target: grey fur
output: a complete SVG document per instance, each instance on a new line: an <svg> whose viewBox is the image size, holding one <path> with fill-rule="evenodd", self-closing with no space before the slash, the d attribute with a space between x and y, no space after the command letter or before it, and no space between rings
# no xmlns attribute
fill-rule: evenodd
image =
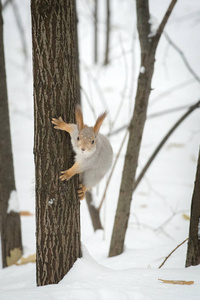
<svg viewBox="0 0 200 300"><path fill-rule="evenodd" d="M85 186L88 188L91 188L98 184L99 182L105 175L110 168L112 164L113 154L112 148L108 139L104 135L100 134L95 136L92 128L88 127L84 128L81 132L81 136L86 140L86 143L91 144L91 142L94 138L95 142L93 148L87 151L83 152L81 150L78 146L77 138L79 134L78 130L77 125L74 124L74 129L71 135L71 140L73 147L74 152L76 153L75 160L76 162L80 162L80 168L79 173L81 173L80 177L83 184Z"/></svg>

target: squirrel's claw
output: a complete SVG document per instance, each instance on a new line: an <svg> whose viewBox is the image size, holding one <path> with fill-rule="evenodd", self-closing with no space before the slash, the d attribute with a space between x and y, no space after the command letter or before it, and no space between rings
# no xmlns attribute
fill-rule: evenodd
<svg viewBox="0 0 200 300"><path fill-rule="evenodd" d="M87 189L83 184L79 184L79 189L77 191L78 195L78 199L81 200L83 200L85 197L85 193Z"/></svg>

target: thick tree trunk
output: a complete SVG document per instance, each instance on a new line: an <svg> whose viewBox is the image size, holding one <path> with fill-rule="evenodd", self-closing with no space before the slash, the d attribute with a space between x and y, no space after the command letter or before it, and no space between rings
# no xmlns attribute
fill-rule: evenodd
<svg viewBox="0 0 200 300"><path fill-rule="evenodd" d="M156 49L161 35L173 8L177 0L172 0L170 5L156 33L153 37L150 37L150 27L149 20L150 18L148 0L136 0L137 16L137 25L139 36L141 52L141 67L138 79L137 91L135 101L134 113L129 128L130 134L125 159L118 203L110 246L109 257L121 254L123 251L125 236L128 224L131 203L134 186L136 171L138 163L139 154L146 117L148 102L151 90L151 84L154 68Z"/></svg>
<svg viewBox="0 0 200 300"><path fill-rule="evenodd" d="M190 222L189 237L187 253L186 262L186 267L188 267L192 265L199 265L200 263L200 150L198 159L196 176L193 193L191 207L191 215Z"/></svg>
<svg viewBox="0 0 200 300"><path fill-rule="evenodd" d="M14 206L17 205L16 200L17 202L14 174L11 140L9 118L8 104L7 87L6 79L5 62L4 54L3 31L2 6L0 2L0 231L1 237L2 255L2 259L3 267L6 267L18 261L22 254L21 227L19 211L14 210Z"/></svg>
<svg viewBox="0 0 200 300"><path fill-rule="evenodd" d="M37 284L42 285L56 283L60 281L73 265L77 258L81 256L80 233L80 204L77 197L78 181L78 175L66 182L59 181L60 172L69 168L73 165L73 154L69 134L61 131L56 131L51 124L51 118L62 116L67 123L75 123L75 106L79 101L78 55L77 32L77 25L75 0L45 1L31 0L32 22L33 56L34 88L35 122L35 136L34 145L35 165L36 187L36 223L37 255Z"/></svg>

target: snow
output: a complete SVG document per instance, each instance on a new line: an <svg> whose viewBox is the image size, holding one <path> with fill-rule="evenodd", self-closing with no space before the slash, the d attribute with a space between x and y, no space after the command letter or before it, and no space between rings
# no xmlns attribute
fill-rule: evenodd
<svg viewBox="0 0 200 300"><path fill-rule="evenodd" d="M155 36L159 26L158 20L152 15L150 15L149 23L150 25L150 31L149 38L153 37Z"/></svg>
<svg viewBox="0 0 200 300"><path fill-rule="evenodd" d="M140 73L144 74L145 72L145 67L143 66L141 66L140 71Z"/></svg>
<svg viewBox="0 0 200 300"><path fill-rule="evenodd" d="M104 229L94 233L85 200L81 201L81 229L83 257L77 260L73 267L58 285L52 285L36 288L36 277L35 264L30 263L26 265L14 266L0 270L0 300L6 300L81 299L97 299L101 300L124 299L146 299L158 300L199 299L200 289L200 266L185 268L185 261L187 249L186 242L170 256L161 269L158 268L171 251L179 244L188 237L189 227L189 220L191 201L193 191L200 137L199 126L200 112L197 108L172 135L158 155L133 195L128 228L125 241L124 252L117 257L107 258L108 254L120 185L127 140L124 145L111 180L100 215ZM79 34L81 85L85 91L82 95L84 118L88 124L93 124L97 115L106 110L110 112L100 131L106 135L112 127L112 121L115 120L113 131L128 123L132 115L138 73L141 72L139 46L136 30L135 1L111 1L112 35L110 49L111 64L106 67L102 67L104 55L105 31L105 1L99 1L99 39L99 63L93 66L93 1L79 0L77 6L79 17ZM13 10L8 5L4 12L6 68L7 72L10 118L16 183L20 209L35 213L34 203L33 114L31 48L31 22L29 1L18 0L17 3L22 23L25 29L25 39L27 47L28 59L24 58L19 32L16 25ZM187 69L181 57L163 36L158 47L148 112L148 116L181 106L189 106L199 100L199 82L195 80ZM195 0L183 0L177 2L166 29L168 34L184 53L195 72L200 76L199 71L200 51L199 19L200 2ZM137 173L138 174L161 139L177 120L185 111L180 110L160 117L148 118L145 127ZM26 217L21 217L24 257L35 253L35 216ZM169 5L169 1L150 0L151 18L151 33L155 31ZM99 206L109 173L98 187L93 189L93 204ZM122 131L109 137L112 144L115 157L126 132ZM192 286L172 285L163 283L158 279L195 281ZM48 204L52 205L55 200L51 198ZM89 106L94 106L95 116ZM85 92L90 100L89 105Z"/></svg>
<svg viewBox="0 0 200 300"><path fill-rule="evenodd" d="M8 213L9 213L13 211L14 212L19 212L19 205L17 197L17 192L14 190L10 192L10 196L8 202L7 214Z"/></svg>

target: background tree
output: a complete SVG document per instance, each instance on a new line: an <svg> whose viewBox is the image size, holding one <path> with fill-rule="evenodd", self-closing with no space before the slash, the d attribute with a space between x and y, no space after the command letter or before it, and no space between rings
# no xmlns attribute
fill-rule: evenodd
<svg viewBox="0 0 200 300"><path fill-rule="evenodd" d="M77 33L76 0L46 1L31 0L32 22L33 58L34 92L34 107L35 129L34 147L36 186L36 235L37 251L36 255L37 263L37 284L42 285L59 282L73 265L77 258L81 256L80 235L80 204L77 197L78 181L78 176L74 176L69 182L63 182L59 180L60 172L71 167L73 163L73 154L69 135L63 132L57 131L52 126L51 121L52 117L57 117L62 116L66 122L72 123L75 122L75 106L79 101L78 54Z"/></svg>
<svg viewBox="0 0 200 300"><path fill-rule="evenodd" d="M196 177L195 181L193 194L192 198L191 209L190 226L189 233L189 237L187 253L186 262L186 267L197 265L200 264L200 150L197 165Z"/></svg>
<svg viewBox="0 0 200 300"><path fill-rule="evenodd" d="M109 62L109 55L110 39L110 12L111 14L110 9L110 0L106 0L106 35L105 52L104 65L107 65Z"/></svg>
<svg viewBox="0 0 200 300"><path fill-rule="evenodd" d="M97 63L98 59L98 0L95 0L94 3L94 63Z"/></svg>
<svg viewBox="0 0 200 300"><path fill-rule="evenodd" d="M124 241L129 218L132 195L134 188L134 184L139 155L140 148L146 117L148 102L151 90L151 84L154 68L156 50L162 33L170 15L177 1L178 0L172 0L163 19L155 34L151 32L150 21L149 4L147 0L136 0L137 20L137 26L139 37L141 53L141 66L138 80L134 111L129 127L129 139L125 159L121 184L116 215L114 224L109 253L109 256L114 256L123 252Z"/></svg>
<svg viewBox="0 0 200 300"><path fill-rule="evenodd" d="M20 216L17 210L17 201L14 174L13 160L12 151L9 119L8 102L7 87L5 65L4 49L3 36L3 26L2 11L1 0L0 3L0 92L0 160L0 231L1 235L2 257L3 267L9 266L17 261L21 257L22 253L21 228Z"/></svg>

